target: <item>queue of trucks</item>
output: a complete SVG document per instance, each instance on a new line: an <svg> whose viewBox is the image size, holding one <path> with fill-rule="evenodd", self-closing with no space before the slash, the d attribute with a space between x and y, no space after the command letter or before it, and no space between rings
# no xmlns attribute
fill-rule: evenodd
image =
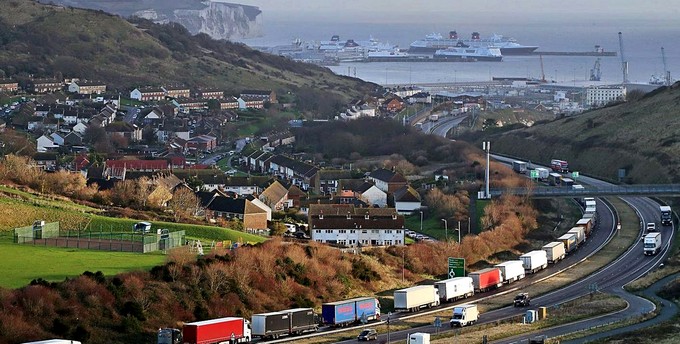
<svg viewBox="0 0 680 344"><path fill-rule="evenodd" d="M394 307L395 311L406 311L413 312L424 308L437 307L440 303L440 299L439 290L433 285L420 285L412 287L398 290L394 292Z"/></svg>

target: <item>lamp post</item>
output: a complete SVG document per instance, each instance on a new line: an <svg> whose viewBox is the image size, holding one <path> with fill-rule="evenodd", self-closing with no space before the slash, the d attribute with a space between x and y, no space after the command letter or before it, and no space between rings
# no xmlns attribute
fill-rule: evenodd
<svg viewBox="0 0 680 344"><path fill-rule="evenodd" d="M420 231L422 234L423 228L423 212L421 209L420 214Z"/></svg>
<svg viewBox="0 0 680 344"><path fill-rule="evenodd" d="M445 237L448 242L448 224L446 219L441 219L445 224Z"/></svg>
<svg viewBox="0 0 680 344"><path fill-rule="evenodd" d="M459 239L458 241L459 245L461 241L461 221L458 221L458 230L457 228L458 234L458 239Z"/></svg>

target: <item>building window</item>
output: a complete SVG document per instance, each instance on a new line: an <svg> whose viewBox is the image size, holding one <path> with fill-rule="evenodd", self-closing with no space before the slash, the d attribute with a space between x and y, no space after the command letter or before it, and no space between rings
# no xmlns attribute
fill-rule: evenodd
<svg viewBox="0 0 680 344"><path fill-rule="evenodd" d="M327 235L328 234L332 234L333 232L333 230L326 230Z"/></svg>
<svg viewBox="0 0 680 344"><path fill-rule="evenodd" d="M344 230L339 230L339 233L346 233L347 231L343 229Z"/></svg>
<svg viewBox="0 0 680 344"><path fill-rule="evenodd" d="M351 235L352 234L356 233L356 230L350 230Z"/></svg>

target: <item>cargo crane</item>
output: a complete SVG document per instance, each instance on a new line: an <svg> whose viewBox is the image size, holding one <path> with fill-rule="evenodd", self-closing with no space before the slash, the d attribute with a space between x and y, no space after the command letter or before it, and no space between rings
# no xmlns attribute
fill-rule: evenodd
<svg viewBox="0 0 680 344"><path fill-rule="evenodd" d="M622 66L623 82L624 86L629 82L628 77L628 63L625 58L624 53L623 40L622 36L622 32L618 32L619 41L619 45L621 58Z"/></svg>
<svg viewBox="0 0 680 344"><path fill-rule="evenodd" d="M590 81L600 81L601 79L600 59L601 58L597 58L592 69L590 71Z"/></svg>

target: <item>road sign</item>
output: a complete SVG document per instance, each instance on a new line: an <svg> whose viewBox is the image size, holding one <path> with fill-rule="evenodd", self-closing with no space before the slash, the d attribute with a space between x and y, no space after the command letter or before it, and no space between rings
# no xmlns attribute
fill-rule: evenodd
<svg viewBox="0 0 680 344"><path fill-rule="evenodd" d="M571 174L572 178L578 178L579 176L579 172L577 171L573 171Z"/></svg>
<svg viewBox="0 0 680 344"><path fill-rule="evenodd" d="M437 328L443 327L442 326L442 322L440 318L440 317L437 316L434 321L433 326Z"/></svg>
<svg viewBox="0 0 680 344"><path fill-rule="evenodd" d="M530 178L533 179L538 179L539 175L539 172L536 170L530 170Z"/></svg>
<svg viewBox="0 0 680 344"><path fill-rule="evenodd" d="M465 259L463 258L457 258L449 257L448 260L448 274L449 278L460 277L464 277L465 275Z"/></svg>
<svg viewBox="0 0 680 344"><path fill-rule="evenodd" d="M368 321L367 317L365 312L361 314L360 321L362 324L366 324Z"/></svg>

